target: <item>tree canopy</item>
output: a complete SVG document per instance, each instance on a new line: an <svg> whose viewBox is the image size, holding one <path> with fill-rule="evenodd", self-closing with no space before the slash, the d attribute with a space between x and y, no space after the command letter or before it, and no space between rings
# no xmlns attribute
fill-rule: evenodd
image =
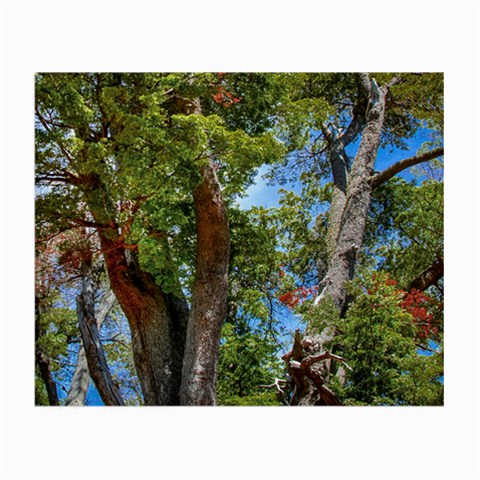
<svg viewBox="0 0 480 480"><path fill-rule="evenodd" d="M35 80L36 214L36 405L86 404L90 376L104 405L443 405L443 74L426 73L38 73ZM255 181L278 187L280 198L277 207L240 207ZM268 170L262 181L257 174L261 167ZM293 318L302 326L289 328Z"/></svg>

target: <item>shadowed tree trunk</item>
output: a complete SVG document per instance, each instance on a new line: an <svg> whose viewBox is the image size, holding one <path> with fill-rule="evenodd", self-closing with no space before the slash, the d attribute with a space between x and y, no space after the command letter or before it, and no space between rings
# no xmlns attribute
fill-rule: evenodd
<svg viewBox="0 0 480 480"><path fill-rule="evenodd" d="M134 363L146 405L180 405L179 395L185 339L189 313L189 309L185 299L172 293L165 293L150 274L140 269L138 259L138 253L125 244L115 220L114 208L110 203L98 176L94 174L80 178L86 201L95 221L111 287L128 321L131 333Z"/></svg>
<svg viewBox="0 0 480 480"><path fill-rule="evenodd" d="M128 320L131 332L134 361L146 405L180 405L179 393L186 331L189 310L185 299L176 297L172 294L165 294L155 282L151 275L140 270L135 252L129 252L105 236L101 235L102 250L105 256L110 282L118 301Z"/></svg>

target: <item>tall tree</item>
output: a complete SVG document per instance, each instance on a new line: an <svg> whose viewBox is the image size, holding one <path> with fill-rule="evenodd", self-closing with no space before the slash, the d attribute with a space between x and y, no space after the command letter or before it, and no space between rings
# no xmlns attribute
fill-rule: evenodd
<svg viewBox="0 0 480 480"><path fill-rule="evenodd" d="M381 144L398 144L404 138L412 135L432 108L439 113L443 108L443 86L440 75L377 75L377 79L366 72L337 78L344 83L343 104L346 96L350 111L348 115L338 113L322 125L324 151L330 164L333 181L333 192L328 219L328 268L319 285L319 292L313 306L321 310L332 305L344 316L348 307L347 283L353 279L359 252L362 245L374 190L407 168L443 156L443 147L438 147L397 162L378 174L374 168ZM296 383L303 386L299 404L337 405L338 401L322 386L328 383L330 371L334 368L328 350L337 332L336 324L325 325L319 330L318 323L311 322L307 328L307 336L302 343L297 339L291 355L286 357L290 374ZM358 149L353 160L349 158L346 147L360 137ZM433 126L440 127L443 123L439 115L435 115ZM306 368L298 368L299 362ZM315 366L311 366L314 358Z"/></svg>
<svg viewBox="0 0 480 480"><path fill-rule="evenodd" d="M252 95L252 85L256 83L260 90L268 90L268 76L251 77L249 82L240 76L173 74L38 74L36 93L37 149L37 182L48 187L37 203L40 221L47 222L54 231L81 225L97 229L111 286L129 322L136 368L146 405L215 404L215 376L220 332L226 310L229 233L224 197L242 191L259 165L277 157L281 151L272 135L257 135L262 118L267 118L264 106L242 100ZM196 272L186 280L182 276L182 269ZM256 115L259 122L253 126L250 119ZM236 95L232 89L241 90L242 98ZM228 179L223 191L219 182ZM243 123L244 130L233 130ZM185 295L191 295L190 306Z"/></svg>

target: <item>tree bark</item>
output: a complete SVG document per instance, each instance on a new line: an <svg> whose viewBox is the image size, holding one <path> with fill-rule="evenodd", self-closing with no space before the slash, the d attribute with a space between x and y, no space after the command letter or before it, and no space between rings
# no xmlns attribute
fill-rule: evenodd
<svg viewBox="0 0 480 480"><path fill-rule="evenodd" d="M334 213L341 218L337 223L330 226L336 230L333 236L335 240L330 265L326 275L320 285L320 292L313 305L318 308L323 302L330 298L343 316L347 305L346 282L353 278L358 251L362 245L365 227L371 200L372 187L370 179L374 171L374 165L378 152L384 119L385 103L388 87L379 88L376 82L366 74L357 74L359 89L364 92L367 101L364 126L360 145L347 180L346 193L342 211ZM331 359L327 358L321 363L316 364L314 372L310 369L310 377L305 374L307 370L303 369L303 381L308 382L300 387L296 386L297 404L333 405L337 403L328 388L328 378L334 366ZM308 355L318 356L328 351L328 345L335 337L335 326L328 326L318 333L313 325L307 325L305 344L309 346L305 350ZM293 379L297 365L287 355L287 366Z"/></svg>
<svg viewBox="0 0 480 480"><path fill-rule="evenodd" d="M219 183L213 165L209 164L202 169L203 182L193 191L197 230L196 268L191 311L188 327L181 390L181 405L216 405L216 374L221 331L227 308L228 271L230 244L230 237L228 219Z"/></svg>
<svg viewBox="0 0 480 480"><path fill-rule="evenodd" d="M366 119L366 124L362 136L361 142L350 173L345 204L342 214L338 233L332 258L331 264L323 283L324 288L315 301L316 305L325 297L330 297L341 312L345 309L346 300L345 282L352 279L358 251L362 244L366 221L370 205L372 188L369 180L372 175L374 165L378 151L384 118L386 89L380 89L374 80L370 80L369 104Z"/></svg>
<svg viewBox="0 0 480 480"><path fill-rule="evenodd" d="M185 298L176 296L172 293L165 293L150 274L140 269L136 252L127 248L119 233L119 228L114 219L114 208L109 204L98 176L93 175L81 179L87 204L96 222L102 251L105 261L111 287L129 323L132 339L132 348L135 367L142 390L145 405L180 405L179 391L181 382L182 366L189 309Z"/></svg>
<svg viewBox="0 0 480 480"><path fill-rule="evenodd" d="M433 263L422 272L410 283L409 290L416 289L420 291L424 291L432 285L436 284L444 275L444 264L443 259L437 258Z"/></svg>
<svg viewBox="0 0 480 480"><path fill-rule="evenodd" d="M85 403L90 381L90 373L89 375L87 360L83 343L80 343L76 364L65 405L68 406L83 406ZM111 290L103 297L101 306L96 313L95 311L95 317L97 321L97 327L99 331L102 325L116 300L112 291Z"/></svg>
<svg viewBox="0 0 480 480"><path fill-rule="evenodd" d="M185 299L176 297L172 294L165 294L150 275L139 268L135 252L128 252L105 235L101 235L101 242L111 286L128 320L132 337L132 347L135 366L146 405L180 405L179 395L185 339L189 310Z"/></svg>
<svg viewBox="0 0 480 480"><path fill-rule="evenodd" d="M83 265L82 292L77 298L77 315L86 358L90 375L95 385L104 404L111 406L123 406L124 402L121 396L118 388L114 383L109 370L101 343L96 318L95 320L94 299L95 290L91 267L91 258L83 259Z"/></svg>
<svg viewBox="0 0 480 480"><path fill-rule="evenodd" d="M327 248L330 262L333 254L340 228L342 215L345 207L348 183L348 178L350 167L350 162L346 150L347 146L352 143L359 134L365 123L365 113L368 100L366 93L359 81L358 99L352 113L353 117L348 127L345 132L336 138L329 128L325 124L322 128L326 140L329 147L328 152L330 162L332 170L333 186L333 191L329 214L329 226L327 234Z"/></svg>

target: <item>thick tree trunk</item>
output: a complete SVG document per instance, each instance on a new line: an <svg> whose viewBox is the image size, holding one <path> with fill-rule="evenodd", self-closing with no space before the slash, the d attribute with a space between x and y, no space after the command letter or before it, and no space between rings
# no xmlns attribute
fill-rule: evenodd
<svg viewBox="0 0 480 480"><path fill-rule="evenodd" d="M215 405L216 387L216 372L221 331L227 308L227 276L230 244L228 219L220 188L213 164L201 168L202 181L193 193L197 224L197 249L195 278L192 296L191 315L184 298L164 293L151 276L139 268L136 253L127 249L121 240L116 223L112 221L114 208L108 204L98 176L81 178L88 206L98 225L102 251L104 255L111 286L129 322L132 338L132 345L135 365L146 405ZM201 113L199 101L185 99L178 97L175 106L177 112L188 115Z"/></svg>
<svg viewBox="0 0 480 480"><path fill-rule="evenodd" d="M35 301L35 343L35 360L40 372L41 377L45 385L50 406L58 406L59 402L56 384L51 373L50 360L39 344L38 341L42 333L40 327L40 301L36 296Z"/></svg>
<svg viewBox="0 0 480 480"><path fill-rule="evenodd" d="M83 406L85 403L90 381L90 373L89 375L87 360L83 343L80 343L76 364L65 405L68 406ZM99 331L102 325L111 309L116 301L115 296L112 291L108 291L108 293L102 298L102 302L99 309L95 313L95 317L97 321L97 327Z"/></svg>
<svg viewBox="0 0 480 480"><path fill-rule="evenodd" d="M180 405L179 391L181 382L182 366L189 310L186 300L171 293L166 294L150 274L140 269L136 252L127 248L120 235L118 226L114 219L114 207L108 203L98 176L93 175L81 179L87 203L97 225L102 252L104 257L111 287L129 323L132 340L132 348L135 367L146 405Z"/></svg>
<svg viewBox="0 0 480 480"><path fill-rule="evenodd" d="M370 205L372 188L369 181L374 171L374 165L378 151L384 118L385 98L386 91L379 89L373 79L370 83L370 96L365 128L363 132L362 139L349 176L347 193L331 263L324 282L324 289L316 300L317 305L322 298L329 296L341 312L344 308L346 303L345 283L353 278L354 270L358 251L362 245L367 216Z"/></svg>
<svg viewBox="0 0 480 480"><path fill-rule="evenodd" d="M362 85L359 85L359 93L358 100L353 112L353 117L348 127L344 133L335 138L333 134L325 124L322 128L325 138L329 147L328 151L332 171L333 185L333 192L329 215L329 226L327 234L327 245L329 260L331 261L335 248L341 225L342 215L345 207L348 184L348 179L350 167L350 160L346 152L347 146L353 142L359 134L365 123L365 112L368 100L365 95Z"/></svg>
<svg viewBox="0 0 480 480"><path fill-rule="evenodd" d="M230 242L229 225L220 187L213 166L209 165L202 169L203 181L194 191L193 195L196 214L197 234L196 269L191 312L188 327L181 390L181 405L214 405L216 401L216 374L221 331L227 308L228 271Z"/></svg>
<svg viewBox="0 0 480 480"><path fill-rule="evenodd" d="M107 266L111 286L128 320L132 337L132 347L135 366L146 405L180 405L179 395L185 339L189 310L185 299L176 297L172 294L165 294L150 275L140 270L134 253L127 253L123 247L101 234L101 242Z"/></svg>
<svg viewBox="0 0 480 480"><path fill-rule="evenodd" d="M106 360L100 339L94 307L95 299L94 300L95 290L94 281L92 277L91 262L91 258L83 259L83 265L82 292L77 298L77 313L78 321L90 375L95 385L104 404L111 406L122 406L124 403L117 386L114 383L109 369Z"/></svg>

